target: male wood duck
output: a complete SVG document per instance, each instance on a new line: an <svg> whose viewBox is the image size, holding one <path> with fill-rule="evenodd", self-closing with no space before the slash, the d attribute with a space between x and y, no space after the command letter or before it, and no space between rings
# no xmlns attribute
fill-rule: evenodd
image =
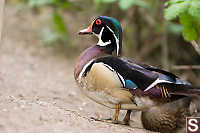
<svg viewBox="0 0 200 133"><path fill-rule="evenodd" d="M75 66L74 75L75 79L77 83L85 94L87 96L94 101L107 107L115 109L115 112L112 121L115 123L128 124L130 117L131 110L144 110L149 107L161 105L170 101L176 100L191 94L199 93L199 91L192 88L192 86L187 82L179 78L173 74L155 67L143 64L138 62L133 59L129 59L120 57L121 52L122 48L122 29L119 23L116 19L110 17L104 16L98 16L91 22L88 28L80 31L79 33L80 35L89 34L93 34L97 36L99 40L97 44L92 46L84 51L80 56ZM119 110L127 110L127 113L123 121L118 121Z"/></svg>

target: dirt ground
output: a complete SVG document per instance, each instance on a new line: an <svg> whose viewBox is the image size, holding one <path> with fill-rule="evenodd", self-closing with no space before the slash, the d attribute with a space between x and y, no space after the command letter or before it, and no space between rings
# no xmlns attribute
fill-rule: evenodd
<svg viewBox="0 0 200 133"><path fill-rule="evenodd" d="M45 47L40 39L40 34L37 33L41 27L38 25L44 25L44 23L35 20L45 17L43 16L35 16L28 13L23 14L15 8L7 5L5 9L5 17L3 29L3 38L0 47L0 132L3 133L66 133L123 133L144 133L149 132L143 129L139 119L140 118L139 113L132 114L131 126L116 125L94 121L89 117L104 118L108 118L112 116L114 111L95 103L84 96L74 82L73 71L74 61L66 57L66 55L61 52L55 52L54 47ZM123 110L119 119L121 119L124 114Z"/></svg>

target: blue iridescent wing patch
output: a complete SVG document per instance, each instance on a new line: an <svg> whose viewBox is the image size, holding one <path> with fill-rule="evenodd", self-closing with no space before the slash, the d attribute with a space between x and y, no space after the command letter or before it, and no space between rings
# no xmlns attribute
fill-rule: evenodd
<svg viewBox="0 0 200 133"><path fill-rule="evenodd" d="M129 80L125 80L125 87L129 89L137 88L137 86L133 81Z"/></svg>

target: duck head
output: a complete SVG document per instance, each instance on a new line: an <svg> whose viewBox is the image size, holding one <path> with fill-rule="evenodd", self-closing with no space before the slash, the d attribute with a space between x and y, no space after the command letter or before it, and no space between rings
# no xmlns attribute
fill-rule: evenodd
<svg viewBox="0 0 200 133"><path fill-rule="evenodd" d="M120 56L122 47L122 31L121 26L117 20L113 18L105 16L98 16L91 22L88 28L84 29L79 32L80 35L91 34L93 34L97 36L99 40L97 44L96 45L100 47L101 50L108 54L112 54L114 50L115 52L116 50L116 55L119 56Z"/></svg>

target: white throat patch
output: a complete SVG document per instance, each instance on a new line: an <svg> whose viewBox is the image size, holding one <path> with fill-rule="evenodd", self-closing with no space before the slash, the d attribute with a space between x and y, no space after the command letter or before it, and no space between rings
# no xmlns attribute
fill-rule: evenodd
<svg viewBox="0 0 200 133"><path fill-rule="evenodd" d="M97 36L99 39L98 43L96 44L100 46L105 46L111 44L111 40L107 41L108 42L103 42L101 39L104 28L103 26L98 36L97 34ZM109 26L107 26L107 27L112 33L116 41L116 42L117 47L116 45L117 50L116 48L117 54L118 56L119 54L119 41L115 34Z"/></svg>
<svg viewBox="0 0 200 133"><path fill-rule="evenodd" d="M101 46L105 46L111 44L111 40L110 40L107 42L103 42L101 39L102 34L104 29L104 27L102 27L102 28L99 35L98 36L99 40L97 44L97 45Z"/></svg>

